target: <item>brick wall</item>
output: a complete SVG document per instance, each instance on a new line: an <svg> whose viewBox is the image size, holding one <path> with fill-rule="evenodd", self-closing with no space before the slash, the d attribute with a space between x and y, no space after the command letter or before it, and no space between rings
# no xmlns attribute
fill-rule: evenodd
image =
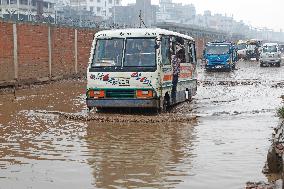
<svg viewBox="0 0 284 189"><path fill-rule="evenodd" d="M195 40L197 52L197 58L202 58L203 54L203 50L206 42L204 39L205 38L196 38Z"/></svg>
<svg viewBox="0 0 284 189"><path fill-rule="evenodd" d="M52 77L61 77L75 75L75 32L76 28L51 26L44 24L16 23L17 37L17 44L18 50L17 55L18 59L18 81L29 81L41 80L49 77L49 50L48 35L50 27L51 57L51 69ZM5 22L0 21L0 83L9 82L15 80L14 52L13 31L13 23ZM86 73L86 69L89 59L89 55L93 37L96 32L96 29L77 29L77 48L78 72L77 74L82 75Z"/></svg>
<svg viewBox="0 0 284 189"><path fill-rule="evenodd" d="M94 31L86 29L84 30L79 30L78 33L78 69L79 73L87 74L86 73L86 69L88 65L89 57L89 53L87 53L85 52L90 52L90 50L94 36Z"/></svg>
<svg viewBox="0 0 284 189"><path fill-rule="evenodd" d="M18 56L18 70L19 79L23 80L39 78L47 77L49 76L48 57L48 26L44 25L32 25L24 23L19 23L21 24L17 24Z"/></svg>
<svg viewBox="0 0 284 189"><path fill-rule="evenodd" d="M10 23L4 23L0 22L0 82L3 81L13 80L14 79L14 75L13 56L13 25Z"/></svg>
<svg viewBox="0 0 284 189"><path fill-rule="evenodd" d="M16 23L17 30L18 62L18 81L24 81L31 80L29 81L40 80L49 77L49 51L48 34L50 28L51 56L51 77L66 77L76 74L75 63L75 28L68 27L49 26L45 24ZM15 79L15 72L13 54L14 45L13 44L13 23L9 23L0 21L0 84L4 81L10 81ZM78 62L77 67L78 71L77 75L85 75L89 59L89 55L93 37L96 32L96 29L77 29L77 58ZM200 38L196 38L197 54L200 59L202 56L204 44L210 39Z"/></svg>
<svg viewBox="0 0 284 189"><path fill-rule="evenodd" d="M70 75L75 74L75 30L71 28L58 28L54 27L51 32L52 40L52 76ZM90 53L88 52L83 52L86 53Z"/></svg>

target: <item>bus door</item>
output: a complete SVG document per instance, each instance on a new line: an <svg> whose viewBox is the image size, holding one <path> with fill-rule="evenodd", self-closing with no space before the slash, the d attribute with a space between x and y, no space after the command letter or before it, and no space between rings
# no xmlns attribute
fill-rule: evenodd
<svg viewBox="0 0 284 189"><path fill-rule="evenodd" d="M168 36L163 36L161 42L161 53L162 59L161 64L162 78L163 88L166 88L171 87L172 75L173 72L171 62L171 54L170 45L171 47L170 37Z"/></svg>
<svg viewBox="0 0 284 189"><path fill-rule="evenodd" d="M166 100L169 102L170 100L170 96L172 88L173 72L173 70L171 60L171 53L172 55L171 48L171 41L170 36L162 36L161 39L161 80L162 94L161 92L162 97L167 98Z"/></svg>

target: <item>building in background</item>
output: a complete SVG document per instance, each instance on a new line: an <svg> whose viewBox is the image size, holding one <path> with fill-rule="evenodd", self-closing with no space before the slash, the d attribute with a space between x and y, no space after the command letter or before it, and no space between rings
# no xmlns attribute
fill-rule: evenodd
<svg viewBox="0 0 284 189"><path fill-rule="evenodd" d="M100 17L104 20L106 20L110 19L115 11L116 10L113 10L115 6L121 6L121 1L123 0L70 0L70 4L73 9L85 10L88 11L93 12L94 15Z"/></svg>
<svg viewBox="0 0 284 189"><path fill-rule="evenodd" d="M232 15L213 14L208 10L201 14L196 14L196 7L192 4L173 3L173 0L159 0L159 5L152 5L150 0L138 0L134 3L126 6L122 6L122 0L0 0L0 19L19 21L27 21L49 23L59 24L71 26L82 27L110 28L119 27L155 27L160 24L165 23L170 23L180 25L186 25L195 28L199 28L208 31L214 31L225 32L229 36L246 36L246 38L254 38L275 41L284 41L284 36L283 31L274 31L268 28L256 28L241 21L236 21Z"/></svg>
<svg viewBox="0 0 284 189"><path fill-rule="evenodd" d="M172 3L172 0L160 0L160 5L159 10L157 13L157 22L168 22L183 23L187 22L188 23L192 21L195 18L196 14L196 10L194 5L192 4L184 5L180 3Z"/></svg>
<svg viewBox="0 0 284 189"><path fill-rule="evenodd" d="M55 11L54 6L55 4L53 0L0 0L0 16L4 19L14 20L27 21L35 21L42 20L48 22L53 22L55 18Z"/></svg>
<svg viewBox="0 0 284 189"><path fill-rule="evenodd" d="M151 27L155 25L156 21L156 13L159 7L151 4L151 0L136 0L136 4L130 4L126 6L120 6L113 8L114 14L112 18L112 19L114 23L120 25L120 26L131 27L140 27L140 25L143 27Z"/></svg>
<svg viewBox="0 0 284 189"><path fill-rule="evenodd" d="M101 27L102 21L101 17L99 17L95 16L92 12L84 10L77 10L69 6L65 6L57 10L56 19L56 24L63 25L73 26L77 27L81 27L96 28Z"/></svg>

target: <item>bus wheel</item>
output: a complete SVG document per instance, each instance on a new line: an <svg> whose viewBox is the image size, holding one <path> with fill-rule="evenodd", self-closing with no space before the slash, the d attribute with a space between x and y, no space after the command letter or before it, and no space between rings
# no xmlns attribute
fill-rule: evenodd
<svg viewBox="0 0 284 189"><path fill-rule="evenodd" d="M91 112L93 108L94 107L86 107L88 108L88 112Z"/></svg>
<svg viewBox="0 0 284 189"><path fill-rule="evenodd" d="M167 112L165 111L169 110L170 104L170 98L168 94L166 94L163 100L162 112Z"/></svg>
<svg viewBox="0 0 284 189"><path fill-rule="evenodd" d="M187 88L185 92L186 96L186 101L190 101L189 102L192 100L192 96L190 91L189 91Z"/></svg>
<svg viewBox="0 0 284 189"><path fill-rule="evenodd" d="M96 108L96 112L97 112L101 113L106 112L107 109L106 108L98 107Z"/></svg>

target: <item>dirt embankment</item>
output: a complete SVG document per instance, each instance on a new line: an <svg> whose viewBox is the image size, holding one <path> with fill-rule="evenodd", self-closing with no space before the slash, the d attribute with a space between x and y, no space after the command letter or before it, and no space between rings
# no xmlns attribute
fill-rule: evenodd
<svg viewBox="0 0 284 189"><path fill-rule="evenodd" d="M283 171L284 145L284 121L282 121L274 130L273 134L272 135L272 144L269 150L267 157L267 163L264 169L264 173L275 173L283 175L284 172Z"/></svg>
<svg viewBox="0 0 284 189"><path fill-rule="evenodd" d="M267 155L267 161L263 169L263 173L267 175L269 182L270 183L260 182L248 182L246 185L246 189L280 189L284 188L284 182L283 184L284 178L283 162L284 156L284 121L282 121L274 130L272 136L272 143Z"/></svg>

